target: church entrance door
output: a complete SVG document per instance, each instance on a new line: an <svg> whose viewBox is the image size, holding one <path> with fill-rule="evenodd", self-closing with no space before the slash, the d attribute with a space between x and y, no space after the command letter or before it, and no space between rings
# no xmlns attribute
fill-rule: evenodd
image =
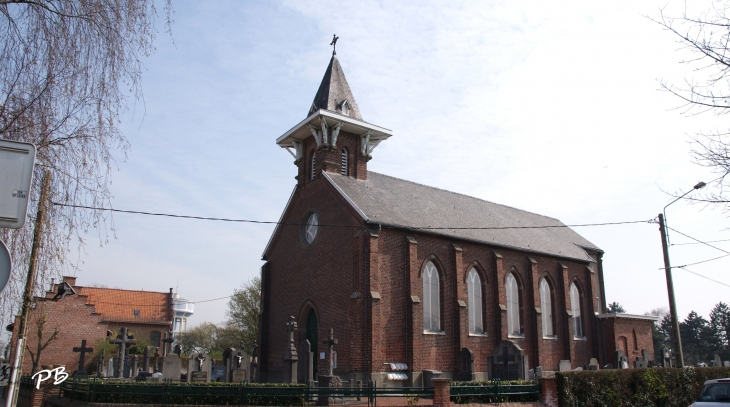
<svg viewBox="0 0 730 407"><path fill-rule="evenodd" d="M315 381L318 375L318 362L319 358L318 345L318 324L317 317L313 309L310 312L307 320L306 335L307 340L309 340L311 347L311 351L313 355L313 368Z"/></svg>

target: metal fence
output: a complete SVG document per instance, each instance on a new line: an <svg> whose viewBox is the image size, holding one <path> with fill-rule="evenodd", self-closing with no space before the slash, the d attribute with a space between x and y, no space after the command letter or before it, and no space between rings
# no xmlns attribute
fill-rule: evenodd
<svg viewBox="0 0 730 407"><path fill-rule="evenodd" d="M434 393L432 388L412 387L378 387L376 383L371 382L361 387L311 387L303 385L249 384L195 384L172 382L151 383L131 382L115 382L91 378L86 380L69 379L60 385L60 396L76 400L95 403L126 403L168 405L172 404L191 405L251 405L274 406L303 406L311 403L322 397L340 398L346 400L359 400L365 402L370 406L377 406L377 398L408 397L410 402L414 402L421 398L432 398ZM489 385L473 386L451 386L451 400L457 403L464 403L537 400L540 390L538 384L524 385L502 384L497 380Z"/></svg>

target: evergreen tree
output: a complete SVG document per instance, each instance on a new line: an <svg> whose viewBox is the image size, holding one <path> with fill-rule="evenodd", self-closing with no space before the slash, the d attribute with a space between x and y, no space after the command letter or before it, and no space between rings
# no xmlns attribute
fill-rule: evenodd
<svg viewBox="0 0 730 407"><path fill-rule="evenodd" d="M619 303L615 301L608 305L608 313L626 313L626 311Z"/></svg>
<svg viewBox="0 0 730 407"><path fill-rule="evenodd" d="M721 344L724 349L728 349L730 346L730 308L726 303L720 302L714 306L710 313L710 324L718 335Z"/></svg>

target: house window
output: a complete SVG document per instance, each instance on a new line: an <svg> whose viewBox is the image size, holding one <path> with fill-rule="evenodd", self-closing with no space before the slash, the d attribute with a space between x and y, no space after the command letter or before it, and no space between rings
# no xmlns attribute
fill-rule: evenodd
<svg viewBox="0 0 730 407"><path fill-rule="evenodd" d="M516 279L512 273L507 276L505 284L506 288L507 309L508 335L521 336L520 318L519 311L519 288Z"/></svg>
<svg viewBox="0 0 730 407"><path fill-rule="evenodd" d="M468 283L468 306L469 328L469 333L482 334L484 333L483 326L483 318L482 314L483 302L481 282L480 278L475 268L471 268L467 277Z"/></svg>
<svg viewBox="0 0 730 407"><path fill-rule="evenodd" d="M550 337L554 336L552 297L552 291L547 281L544 277L540 282L539 288L542 314L542 331L544 337Z"/></svg>
<svg viewBox="0 0 730 407"><path fill-rule="evenodd" d="M584 338L582 324L581 311L580 294L575 282L571 282L570 289L571 308L574 333L574 338Z"/></svg>
<svg viewBox="0 0 730 407"><path fill-rule="evenodd" d="M432 262L428 262L423 271L423 320L425 332L440 332L440 304L439 275L437 270Z"/></svg>
<svg viewBox="0 0 730 407"><path fill-rule="evenodd" d="M311 157L311 164L310 179L314 181L315 175L316 157L315 152L312 152Z"/></svg>
<svg viewBox="0 0 730 407"><path fill-rule="evenodd" d="M160 347L161 334L159 331L151 331L150 334L150 341L152 346Z"/></svg>
<svg viewBox="0 0 730 407"><path fill-rule="evenodd" d="M343 148L341 154L341 174L347 177L348 173L348 150L345 148Z"/></svg>
<svg viewBox="0 0 730 407"><path fill-rule="evenodd" d="M316 213L312 213L309 217L306 223L305 230L305 238L308 243L312 243L316 236L318 231L318 218Z"/></svg>

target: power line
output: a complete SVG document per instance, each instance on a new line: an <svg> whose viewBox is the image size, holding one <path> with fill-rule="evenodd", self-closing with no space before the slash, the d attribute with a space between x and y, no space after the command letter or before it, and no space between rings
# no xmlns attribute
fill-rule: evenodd
<svg viewBox="0 0 730 407"><path fill-rule="evenodd" d="M270 224L290 226L301 226L305 223L292 223L273 221L265 221L241 219L222 218L172 214L125 210L74 205L65 204L53 202L54 205L60 206L94 210L106 211L154 216L158 216L190 219L231 222L263 224ZM652 223L654 219L646 220L596 223L565 225L516 226L486 227L432 227L428 226L422 227L407 227L411 229L432 230L494 230L517 229L535 229L558 228L600 226L645 223ZM343 227L352 228L359 226L347 225L319 224L318 227Z"/></svg>
<svg viewBox="0 0 730 407"><path fill-rule="evenodd" d="M682 266L678 268L682 268L683 270L708 280L722 285L728 287L730 287L730 285L727 284L713 279L698 273L687 269L685 266Z"/></svg>
<svg viewBox="0 0 730 407"><path fill-rule="evenodd" d="M681 266L674 266L670 268L683 268L687 266L695 265L704 263L712 261L730 256L730 254L726 254L726 255L721 256L701 261L693 263L686 264ZM666 268L661 267L663 268L659 268L659 270L662 270Z"/></svg>
<svg viewBox="0 0 730 407"><path fill-rule="evenodd" d="M670 244L670 246L683 245L690 245L703 244L705 243L697 242L688 242L686 243L680 243ZM729 241L730 241L730 239L724 239L720 240L716 240L708 241L706 243L724 242Z"/></svg>
<svg viewBox="0 0 730 407"><path fill-rule="evenodd" d="M730 254L730 252L712 245L711 245L707 242L705 242L690 236L670 227L666 226L665 227L679 234L695 241L700 244L703 244L710 247L725 253Z"/></svg>

